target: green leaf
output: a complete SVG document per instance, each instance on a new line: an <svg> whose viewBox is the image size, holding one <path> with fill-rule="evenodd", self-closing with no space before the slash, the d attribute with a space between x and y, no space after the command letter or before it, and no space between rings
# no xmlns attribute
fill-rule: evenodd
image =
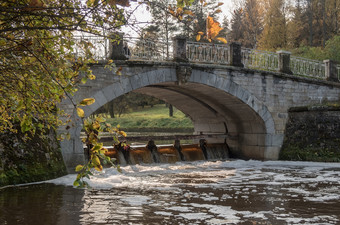
<svg viewBox="0 0 340 225"><path fill-rule="evenodd" d="M78 180L75 180L73 184L73 186L78 187L80 185Z"/></svg>
<svg viewBox="0 0 340 225"><path fill-rule="evenodd" d="M81 81L84 85L87 81L87 77L83 77L81 80Z"/></svg>

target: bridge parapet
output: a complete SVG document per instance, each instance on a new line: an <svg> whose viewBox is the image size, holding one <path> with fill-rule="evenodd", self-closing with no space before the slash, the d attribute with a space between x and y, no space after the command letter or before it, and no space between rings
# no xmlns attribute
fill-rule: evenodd
<svg viewBox="0 0 340 225"><path fill-rule="evenodd" d="M100 37L78 36L75 41L80 44L82 40L92 43L92 53L97 60L117 59L155 61L181 61L204 64L212 64L227 65L252 69L278 72L332 81L340 81L340 65L331 60L318 61L300 57L292 56L290 52L283 51L273 52L244 48L237 43L225 44L220 44L196 42L187 41L184 37L176 37L171 41L165 42L132 38L120 38L124 41L114 43L110 42L108 38ZM84 55L84 52L75 49L76 54Z"/></svg>

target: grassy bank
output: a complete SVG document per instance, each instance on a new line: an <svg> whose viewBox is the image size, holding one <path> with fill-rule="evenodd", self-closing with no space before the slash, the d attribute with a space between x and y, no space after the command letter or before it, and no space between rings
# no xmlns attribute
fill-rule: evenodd
<svg viewBox="0 0 340 225"><path fill-rule="evenodd" d="M160 104L152 107L147 107L141 108L132 112L127 113L115 118L107 118L107 122L115 126L119 124L122 130L129 131L182 131L186 131L190 132L193 131L193 125L191 119L184 114L180 111L174 108L173 113L173 117L169 117L169 110L164 104Z"/></svg>

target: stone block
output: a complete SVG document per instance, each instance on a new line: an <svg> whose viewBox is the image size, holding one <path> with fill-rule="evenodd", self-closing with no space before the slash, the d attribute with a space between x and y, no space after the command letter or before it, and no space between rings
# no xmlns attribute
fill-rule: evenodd
<svg viewBox="0 0 340 225"><path fill-rule="evenodd" d="M123 92L123 94L125 94L133 90L131 85L130 78L124 78L120 80L120 84Z"/></svg>
<svg viewBox="0 0 340 225"><path fill-rule="evenodd" d="M116 98L117 97L115 91L114 91L117 85L117 83L113 84L104 88L103 91L103 93L105 97L108 101L109 102Z"/></svg>
<svg viewBox="0 0 340 225"><path fill-rule="evenodd" d="M280 147L272 146L268 146L265 148L264 155L264 160L278 160L279 158L280 149L281 149Z"/></svg>
<svg viewBox="0 0 340 225"><path fill-rule="evenodd" d="M202 71L197 70L193 70L190 78L189 81L191 81L195 83L201 83L201 77Z"/></svg>
<svg viewBox="0 0 340 225"><path fill-rule="evenodd" d="M218 89L223 89L223 85L225 81L226 83L226 79L225 78L220 76L216 76L216 80L215 83L216 81L215 87Z"/></svg>
<svg viewBox="0 0 340 225"><path fill-rule="evenodd" d="M246 158L259 160L263 160L264 158L264 150L263 148L259 146L243 145L241 147L242 155Z"/></svg>
<svg viewBox="0 0 340 225"><path fill-rule="evenodd" d="M241 145L250 145L254 146L258 145L258 134L250 133L244 133L239 135L240 137Z"/></svg>
<svg viewBox="0 0 340 225"><path fill-rule="evenodd" d="M153 85L151 84L156 84L157 82L157 76L156 71L151 71L147 73L148 78L149 82L149 84Z"/></svg>
<svg viewBox="0 0 340 225"><path fill-rule="evenodd" d="M130 77L130 81L132 89L133 90L135 90L141 87L142 86L141 82L142 84L142 79L140 75L135 75Z"/></svg>
<svg viewBox="0 0 340 225"><path fill-rule="evenodd" d="M105 96L103 92L104 91L97 91L99 92L95 93L93 97L94 97L95 101L96 102L101 106L102 106L107 103L108 103L108 101Z"/></svg>

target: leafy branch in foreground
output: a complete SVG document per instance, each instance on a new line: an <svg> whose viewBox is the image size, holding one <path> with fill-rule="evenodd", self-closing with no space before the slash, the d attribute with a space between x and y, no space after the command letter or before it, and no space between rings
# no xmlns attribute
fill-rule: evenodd
<svg viewBox="0 0 340 225"><path fill-rule="evenodd" d="M53 0L46 1L28 0L10 1L0 1L0 132L8 131L17 132L16 124L20 124L20 128L23 133L28 132L34 133L39 130L55 128L61 125L60 117L63 113L56 106L66 97L72 101L72 96L80 82L84 82L86 78L95 79L88 63L95 63L94 56L91 52L92 44L85 41L76 42L74 36L78 34L104 35L103 30L108 34L116 32L125 22L123 6L127 6L130 1L93 1L69 0L65 1ZM86 54L80 55L74 55L76 49ZM80 73L84 78L80 79Z"/></svg>
<svg viewBox="0 0 340 225"><path fill-rule="evenodd" d="M78 173L73 185L80 188L89 187L89 184L83 179L86 178L90 179L93 174L90 170L94 169L98 171L102 171L103 167L102 163L105 165L114 166L120 173L120 166L116 163L116 159L112 159L104 154L108 151L99 140L99 136L100 132L107 131L112 135L114 143L118 145L119 141L118 136L126 136L125 132L119 130L119 126L117 127L112 127L110 123L105 123L105 119L101 117L97 117L93 119L90 118L84 119L84 112L81 108L77 107L78 116L82 118L84 126L84 129L86 136L82 141L86 145L87 153L87 161L85 165L79 165L74 169ZM93 104L96 101L92 98L88 98L80 102L79 106L84 106Z"/></svg>

